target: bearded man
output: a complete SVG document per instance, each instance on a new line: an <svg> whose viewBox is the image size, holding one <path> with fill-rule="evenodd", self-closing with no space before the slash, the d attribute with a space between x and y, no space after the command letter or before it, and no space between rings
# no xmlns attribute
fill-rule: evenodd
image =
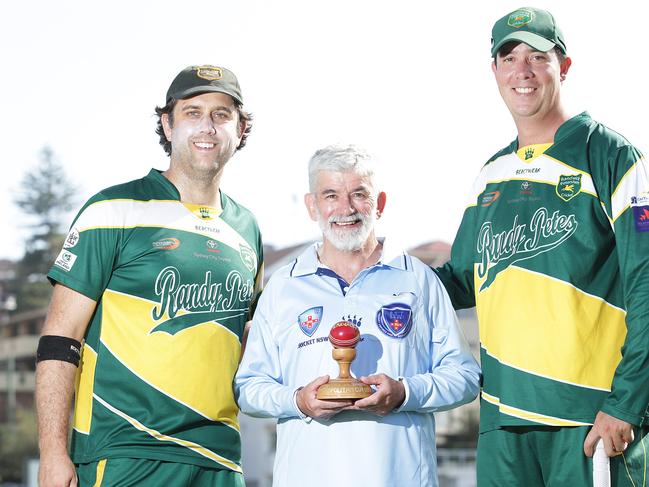
<svg viewBox="0 0 649 487"><path fill-rule="evenodd" d="M304 197L309 214L322 230L323 239L274 274L261 297L253 319L248 346L236 377L235 390L241 411L253 416L278 418L277 447L273 478L274 486L290 487L295 486L437 486L434 411L447 410L475 399L479 386L480 371L460 330L448 296L432 269L404 252L392 249L375 235L374 225L386 206L386 194L375 185L373 157L353 146L330 146L316 152L309 162L310 192ZM339 372L328 342L330 326L343 319L357 326L361 334L351 372L373 390L371 396L356 400L322 400L317 397L318 390Z"/></svg>

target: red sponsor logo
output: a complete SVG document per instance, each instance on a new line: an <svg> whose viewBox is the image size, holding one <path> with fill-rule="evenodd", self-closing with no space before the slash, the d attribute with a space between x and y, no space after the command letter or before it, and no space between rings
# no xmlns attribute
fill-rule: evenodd
<svg viewBox="0 0 649 487"><path fill-rule="evenodd" d="M178 248L180 245L180 240L172 237L173 238L164 238L154 242L152 244L154 248L162 250L172 250Z"/></svg>

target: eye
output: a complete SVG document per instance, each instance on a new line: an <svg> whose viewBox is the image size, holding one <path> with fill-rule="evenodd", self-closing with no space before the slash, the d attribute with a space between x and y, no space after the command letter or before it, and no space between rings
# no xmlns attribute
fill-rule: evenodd
<svg viewBox="0 0 649 487"><path fill-rule="evenodd" d="M212 115L215 120L226 121L230 119L231 119L231 113L227 111L223 110L218 111L212 113L214 114Z"/></svg>

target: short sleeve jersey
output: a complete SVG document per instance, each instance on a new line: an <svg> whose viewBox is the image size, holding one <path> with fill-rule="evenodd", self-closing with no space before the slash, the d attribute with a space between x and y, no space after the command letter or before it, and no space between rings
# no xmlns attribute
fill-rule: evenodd
<svg viewBox="0 0 649 487"><path fill-rule="evenodd" d="M221 210L182 203L176 187L160 173L153 169L146 177L104 190L89 200L77 216L48 278L98 301L97 307L87 331L77 381L72 447L73 462L82 463L113 457L147 458L241 471L239 428L232 384L240 356L242 334L262 282L263 257L260 233L253 214L221 193Z"/></svg>
<svg viewBox="0 0 649 487"><path fill-rule="evenodd" d="M640 152L619 135L583 113L563 123L551 144L517 147L517 140L498 153L481 170L454 244L450 263L438 271L456 307L476 306L479 319L483 381L480 430L484 431L502 426L541 424L557 426L591 425L599 409L634 424L642 423L649 401L649 239L649 170Z"/></svg>

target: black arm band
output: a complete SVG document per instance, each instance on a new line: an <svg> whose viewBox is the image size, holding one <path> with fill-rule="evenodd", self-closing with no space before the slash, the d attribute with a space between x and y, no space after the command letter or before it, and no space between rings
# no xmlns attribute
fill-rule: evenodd
<svg viewBox="0 0 649 487"><path fill-rule="evenodd" d="M38 346L36 362L47 360L55 360L68 362L78 367L80 360L80 355L81 343L73 339L68 337L47 335L40 338Z"/></svg>

